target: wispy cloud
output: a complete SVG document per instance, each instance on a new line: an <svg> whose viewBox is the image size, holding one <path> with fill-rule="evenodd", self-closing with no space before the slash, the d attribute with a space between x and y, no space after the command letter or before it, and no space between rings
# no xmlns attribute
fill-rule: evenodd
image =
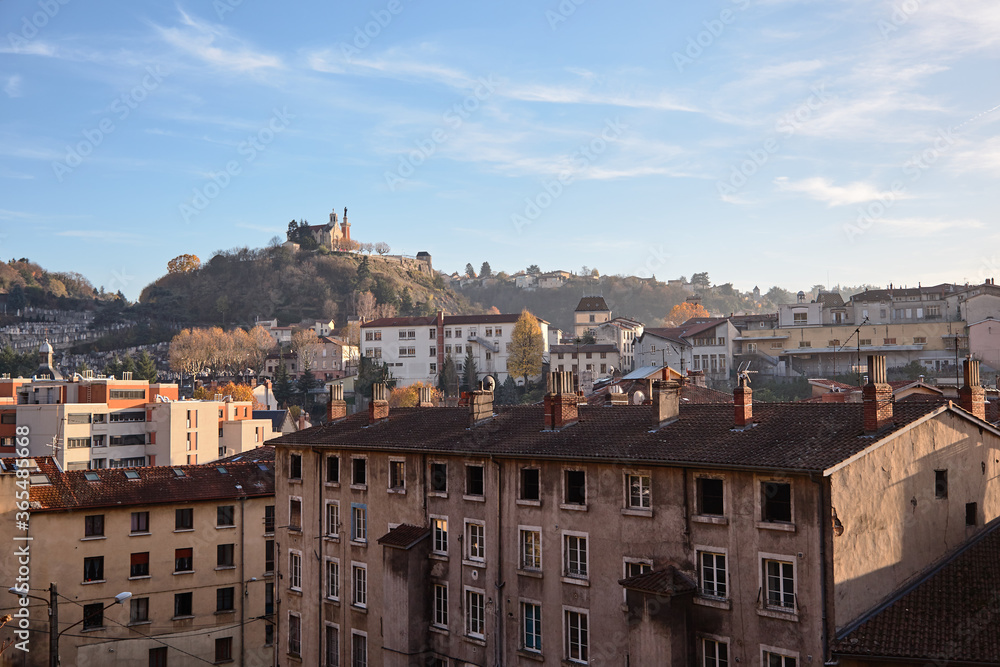
<svg viewBox="0 0 1000 667"><path fill-rule="evenodd" d="M144 237L134 233L120 232L105 230L78 229L74 230L63 230L55 233L55 236L75 238L98 241L113 243L121 243L138 244L144 241Z"/></svg>
<svg viewBox="0 0 1000 667"><path fill-rule="evenodd" d="M813 199L826 203L829 207L847 205L873 201L884 198L901 199L906 198L904 194L882 191L872 184L861 182L856 182L841 186L834 185L831 179L819 177L809 178L797 181L790 180L786 177L779 177L773 180L779 191L804 194Z"/></svg>
<svg viewBox="0 0 1000 667"><path fill-rule="evenodd" d="M887 226L900 235L909 237L916 236L924 237L957 230L964 230L983 229L987 226L979 220L968 218L926 218L913 217L909 218L888 218L879 220L878 224Z"/></svg>
<svg viewBox="0 0 1000 667"><path fill-rule="evenodd" d="M163 40L181 52L211 66L227 70L250 73L265 70L282 69L284 65L280 57L258 51L241 39L237 38L226 28L199 20L180 10L183 27L156 27Z"/></svg>
<svg viewBox="0 0 1000 667"><path fill-rule="evenodd" d="M8 77L3 89L4 92L8 97L13 98L21 97L22 95L21 89L22 79L20 75L16 74Z"/></svg>

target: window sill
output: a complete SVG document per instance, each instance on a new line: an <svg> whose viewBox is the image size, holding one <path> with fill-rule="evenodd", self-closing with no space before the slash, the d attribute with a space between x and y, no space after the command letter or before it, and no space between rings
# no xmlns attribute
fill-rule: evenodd
<svg viewBox="0 0 1000 667"><path fill-rule="evenodd" d="M755 526L759 529L787 532L796 532L796 527L794 523L776 522L758 521Z"/></svg>
<svg viewBox="0 0 1000 667"><path fill-rule="evenodd" d="M328 597L324 598L324 603L330 604L334 606L340 606L340 602L339 598L335 598Z"/></svg>
<svg viewBox="0 0 1000 667"><path fill-rule="evenodd" d="M230 609L228 610L218 610L213 613L213 615L217 615L235 614L235 609Z"/></svg>
<svg viewBox="0 0 1000 667"><path fill-rule="evenodd" d="M193 570L188 570L184 571L175 571L171 574L176 576L179 575L190 575L195 573L195 571Z"/></svg>
<svg viewBox="0 0 1000 667"><path fill-rule="evenodd" d="M367 484L351 484L350 487L353 490L360 491L364 491L366 492L368 488Z"/></svg>
<svg viewBox="0 0 1000 667"><path fill-rule="evenodd" d="M340 536L338 535L334 535L328 534L324 536L324 540L328 542L339 542L340 540Z"/></svg>
<svg viewBox="0 0 1000 667"><path fill-rule="evenodd" d="M561 503L559 506L561 509L575 511L581 511L586 512L588 508L586 504L577 504Z"/></svg>
<svg viewBox="0 0 1000 667"><path fill-rule="evenodd" d="M521 657L531 660L540 662L544 662L544 656L540 652L536 652L526 649L521 648L516 650L516 654Z"/></svg>
<svg viewBox="0 0 1000 667"><path fill-rule="evenodd" d="M628 516L639 516L652 518L653 514L652 509L628 508L621 508L621 515Z"/></svg>
<svg viewBox="0 0 1000 667"><path fill-rule="evenodd" d="M540 507L542 503L541 504L541 500L519 499L515 500L516 505L527 506L531 506Z"/></svg>
<svg viewBox="0 0 1000 667"><path fill-rule="evenodd" d="M485 639L473 636L464 635L463 640L473 645L485 647L486 643Z"/></svg>
<svg viewBox="0 0 1000 667"><path fill-rule="evenodd" d="M128 577L129 582L130 581L139 580L149 579L152 577L149 575L142 575L138 576L132 576Z"/></svg>
<svg viewBox="0 0 1000 667"><path fill-rule="evenodd" d="M517 569L516 571L519 576L523 576L535 578L539 578L539 579L543 577L543 571L539 570Z"/></svg>
<svg viewBox="0 0 1000 667"><path fill-rule="evenodd" d="M448 498L448 493L440 491L429 491L427 495L430 497L434 497L446 499Z"/></svg>
<svg viewBox="0 0 1000 667"><path fill-rule="evenodd" d="M145 625L149 625L151 624L151 620L143 620L141 621L137 621L128 623L126 627L131 627Z"/></svg>
<svg viewBox="0 0 1000 667"><path fill-rule="evenodd" d="M100 536L91 536L85 537L80 539L80 541L88 541L103 540L107 539L107 537L102 535Z"/></svg>
<svg viewBox="0 0 1000 667"><path fill-rule="evenodd" d="M218 530L227 529L235 529L236 527L234 523L233 525L218 526L214 527Z"/></svg>
<svg viewBox="0 0 1000 667"><path fill-rule="evenodd" d="M172 531L175 533L179 533L194 532L194 528L186 528L184 529L176 529Z"/></svg>
<svg viewBox="0 0 1000 667"><path fill-rule="evenodd" d="M151 535L151 533L147 531L148 532L130 532L129 535L130 537L137 536L147 536Z"/></svg>
<svg viewBox="0 0 1000 667"><path fill-rule="evenodd" d="M81 585L86 585L101 584L106 583L106 582L105 578L100 580L96 580L86 581L81 582Z"/></svg>
<svg viewBox="0 0 1000 667"><path fill-rule="evenodd" d="M588 587L590 586L589 579L575 577L563 576L560 580L564 583L580 586Z"/></svg>
<svg viewBox="0 0 1000 667"><path fill-rule="evenodd" d="M225 565L221 566L217 566L214 571L233 570L237 567L234 565Z"/></svg>
<svg viewBox="0 0 1000 667"><path fill-rule="evenodd" d="M103 626L99 627L93 628L85 628L80 631L84 633L98 632L107 629Z"/></svg>
<svg viewBox="0 0 1000 667"><path fill-rule="evenodd" d="M294 595L301 597L302 593L301 589L290 588L286 590L289 594Z"/></svg>
<svg viewBox="0 0 1000 667"><path fill-rule="evenodd" d="M468 501L477 502L481 502L485 503L485 495L463 495L463 499Z"/></svg>
<svg viewBox="0 0 1000 667"><path fill-rule="evenodd" d="M406 490L403 488L390 488L386 491L391 494L406 495Z"/></svg>
<svg viewBox="0 0 1000 667"><path fill-rule="evenodd" d="M362 614L368 615L368 611L367 607L357 606L359 605L353 604L351 606L352 611Z"/></svg>
<svg viewBox="0 0 1000 667"><path fill-rule="evenodd" d="M474 567L479 568L485 568L486 564L485 561L472 560L466 559L462 559L462 564L466 566Z"/></svg>
<svg viewBox="0 0 1000 667"><path fill-rule="evenodd" d="M176 621L193 619L196 617L193 615L180 615L182 616L176 616L170 618L172 619L169 620Z"/></svg>
<svg viewBox="0 0 1000 667"><path fill-rule="evenodd" d="M229 658L231 659L227 659L215 661L211 664L229 664L235 662L234 659Z"/></svg>
<svg viewBox="0 0 1000 667"><path fill-rule="evenodd" d="M693 515L691 518L692 522L705 524L728 525L728 518L724 516L706 515Z"/></svg>
<svg viewBox="0 0 1000 667"><path fill-rule="evenodd" d="M302 478L289 478L286 480L288 484L302 484L303 482Z"/></svg>
<svg viewBox="0 0 1000 667"><path fill-rule="evenodd" d="M440 634L446 636L450 636L450 631L446 628L432 625L429 627L429 631L435 633Z"/></svg>
<svg viewBox="0 0 1000 667"><path fill-rule="evenodd" d="M368 545L367 541L363 541L353 540L354 539L350 540L351 545L354 546L361 548L366 548Z"/></svg>
<svg viewBox="0 0 1000 667"><path fill-rule="evenodd" d="M337 482L336 482L326 481L323 485L327 488L339 488L341 483Z"/></svg>
<svg viewBox="0 0 1000 667"><path fill-rule="evenodd" d="M792 610L784 611L779 609L765 608L758 608L757 611L758 616L784 620L792 622L798 622L799 618L798 613Z"/></svg>
<svg viewBox="0 0 1000 667"><path fill-rule="evenodd" d="M430 553L427 557L430 559L448 562L449 556L446 554L434 553Z"/></svg>
<svg viewBox="0 0 1000 667"><path fill-rule="evenodd" d="M695 596L692 600L694 604L702 606L728 610L731 609L731 600L727 599L704 596Z"/></svg>

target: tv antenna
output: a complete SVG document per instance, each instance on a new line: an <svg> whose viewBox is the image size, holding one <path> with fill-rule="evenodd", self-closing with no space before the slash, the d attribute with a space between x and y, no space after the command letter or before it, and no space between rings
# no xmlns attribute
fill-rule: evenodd
<svg viewBox="0 0 1000 667"><path fill-rule="evenodd" d="M752 362L750 361L745 361L740 364L738 368L737 376L742 384L749 385L750 383L750 375L758 372L749 370Z"/></svg>

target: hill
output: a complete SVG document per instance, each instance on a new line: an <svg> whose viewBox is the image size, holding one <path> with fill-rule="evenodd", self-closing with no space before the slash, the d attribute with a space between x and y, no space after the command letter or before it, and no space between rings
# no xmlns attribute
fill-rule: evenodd
<svg viewBox="0 0 1000 667"><path fill-rule="evenodd" d="M50 309L77 310L93 308L95 302L108 298L97 290L93 286L85 277L77 273L67 272L50 272L26 258L12 259L5 263L0 263L0 294L5 294L8 313L27 307Z"/></svg>

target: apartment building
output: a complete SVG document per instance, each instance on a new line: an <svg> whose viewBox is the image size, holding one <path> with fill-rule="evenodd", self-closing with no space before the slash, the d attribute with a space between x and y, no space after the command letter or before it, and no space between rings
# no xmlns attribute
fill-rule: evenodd
<svg viewBox="0 0 1000 667"><path fill-rule="evenodd" d="M216 459L257 447L275 436L269 419L253 419L251 403L220 400L178 400L178 387L174 384L151 384L144 380L120 380L88 374L65 380L9 378L0 379L0 453L12 453L16 427L27 427L30 434L30 452L32 457L53 456L64 470L206 463Z"/></svg>
<svg viewBox="0 0 1000 667"><path fill-rule="evenodd" d="M273 665L274 545L274 487L273 448L265 448L208 465L146 467L117 470L65 471L52 457L0 459L0 518L7 543L30 546L30 578L27 597L30 653L9 650L4 657L29 666L49 666L50 617L46 608L54 583L57 593L60 664L87 667L110 665L188 666L229 663L254 667ZM13 524L18 480L29 482L30 509L27 527ZM13 549L4 549L0 562L8 580L4 588L14 586L18 563ZM0 600L0 615L18 610L18 598L6 593Z"/></svg>
<svg viewBox="0 0 1000 667"><path fill-rule="evenodd" d="M611 310L602 296L583 296L574 311L574 336L579 338L588 334L596 335L598 326L609 321L611 317Z"/></svg>
<svg viewBox="0 0 1000 667"><path fill-rule="evenodd" d="M602 343L575 345L577 344L555 345L550 347L550 368L554 371L562 371L571 372L575 379L576 386L579 386L579 377L582 372L588 372L593 380L611 377L614 372L622 373L622 365L621 356L618 349L614 344Z"/></svg>
<svg viewBox="0 0 1000 667"><path fill-rule="evenodd" d="M609 343L615 346L620 357L620 365L619 370L625 373L635 370L635 339L643 333L644 325L636 320L624 317L616 317L597 326L595 337L597 343Z"/></svg>
<svg viewBox="0 0 1000 667"><path fill-rule="evenodd" d="M471 350L481 379L490 374L501 384L507 377L507 360L510 354L512 332L521 314L450 315L440 312L435 316L381 318L361 325L361 355L386 363L396 381L396 387L404 387L416 382L435 383L447 357L452 357L459 373L463 372L465 356ZM541 318L536 318L541 331L543 343L543 362L549 362L549 323Z"/></svg>
<svg viewBox="0 0 1000 667"><path fill-rule="evenodd" d="M746 665L750 667L791 667L828 662L834 637L984 531L1000 514L1000 432L983 419L983 396L975 365L969 365L959 404L891 403L883 359L875 357L863 404L753 404L750 387L739 384L732 404L680 404L677 382L656 382L651 405L579 406L568 374L552 374L544 405L496 408L489 392L475 391L467 408L392 409L377 395L367 413L346 417L346 405L332 400L329 424L275 440L278 521L290 527L280 532L277 652L279 664L371 666L589 664Z"/></svg>
<svg viewBox="0 0 1000 667"><path fill-rule="evenodd" d="M707 381L713 384L727 383L732 376L733 366L734 338L738 337L738 331L729 318L691 318L679 327L663 328L646 328L634 341L634 362L637 367L657 365L675 367L683 373L690 370L702 372Z"/></svg>

